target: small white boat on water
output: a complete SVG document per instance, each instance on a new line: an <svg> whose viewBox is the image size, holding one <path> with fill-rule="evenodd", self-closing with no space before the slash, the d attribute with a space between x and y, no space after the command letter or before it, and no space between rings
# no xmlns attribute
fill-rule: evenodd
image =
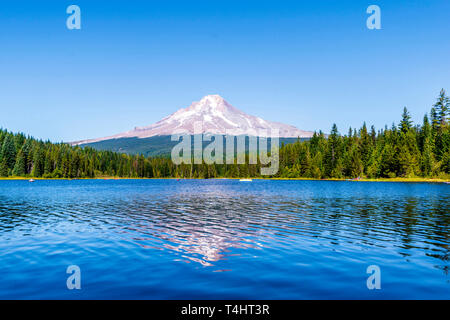
<svg viewBox="0 0 450 320"><path fill-rule="evenodd" d="M252 182L252 179L244 178L246 179L241 179L238 181L243 182Z"/></svg>
<svg viewBox="0 0 450 320"><path fill-rule="evenodd" d="M35 182L35 180L34 179L30 179L29 182Z"/></svg>

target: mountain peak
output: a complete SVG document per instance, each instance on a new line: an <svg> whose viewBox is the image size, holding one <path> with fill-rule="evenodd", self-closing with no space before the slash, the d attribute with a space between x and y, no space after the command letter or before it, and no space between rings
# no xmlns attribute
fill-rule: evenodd
<svg viewBox="0 0 450 320"><path fill-rule="evenodd" d="M190 110L194 109L196 110L200 110L204 112L210 112L213 110L217 110L224 111L230 107L230 105L219 95L216 94L212 95L207 95L202 98L199 102L195 102L191 104L191 106L187 109Z"/></svg>
<svg viewBox="0 0 450 320"><path fill-rule="evenodd" d="M267 121L260 118L245 113L234 107L230 104L218 94L205 95L200 101L192 103L189 107L181 109L152 125L143 127L136 127L130 131L104 138L87 140L75 142L74 144L83 144L106 140L131 137L146 138L154 136L172 135L181 131L192 134L197 134L194 129L195 124L202 123L202 133L214 134L243 135L257 135L272 134L278 130L280 137L284 138L299 137L303 138L312 136L314 132L304 131L300 130L293 126L275 122Z"/></svg>
<svg viewBox="0 0 450 320"><path fill-rule="evenodd" d="M207 95L203 97L200 101L200 103L224 103L225 101L220 95L216 94L211 94L213 95Z"/></svg>

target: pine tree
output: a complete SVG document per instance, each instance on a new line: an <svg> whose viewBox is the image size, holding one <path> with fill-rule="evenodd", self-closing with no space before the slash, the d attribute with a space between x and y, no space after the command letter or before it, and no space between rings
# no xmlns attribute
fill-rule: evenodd
<svg viewBox="0 0 450 320"><path fill-rule="evenodd" d="M434 152L436 160L440 161L445 153L449 150L450 146L450 139L449 126L447 120L448 114L450 107L450 102L449 98L445 94L445 90L442 89L438 98L432 109L433 124L433 128L434 148Z"/></svg>
<svg viewBox="0 0 450 320"><path fill-rule="evenodd" d="M360 157L359 157L362 162L363 167L367 167L370 155L371 155L372 151L372 140L368 133L365 121L360 131L360 136L359 151Z"/></svg>
<svg viewBox="0 0 450 320"><path fill-rule="evenodd" d="M428 118L427 114L425 114L422 127L420 131L419 142L418 146L421 153L422 154L420 164L420 170L423 176L431 176L435 161L433 153L433 147L434 143L433 142L432 129L430 124Z"/></svg>
<svg viewBox="0 0 450 320"><path fill-rule="evenodd" d="M396 153L395 149L390 143L386 143L382 151L381 156L381 162L380 166L381 174L382 177L392 178L396 177L396 173L398 169L398 161L396 157Z"/></svg>
<svg viewBox="0 0 450 320"><path fill-rule="evenodd" d="M399 146L397 156L398 154L398 167L397 176L408 177L412 176L413 174L412 161L412 156L408 148L405 144L403 144Z"/></svg>
<svg viewBox="0 0 450 320"><path fill-rule="evenodd" d="M36 146L38 147L34 150L33 161L33 166L32 175L35 177L40 177L44 174L44 170L45 156L43 151L40 146Z"/></svg>
<svg viewBox="0 0 450 320"><path fill-rule="evenodd" d="M26 174L26 163L22 149L21 149L17 155L16 160L16 162L14 166L12 174L15 176L25 176Z"/></svg>
<svg viewBox="0 0 450 320"><path fill-rule="evenodd" d="M0 159L4 161L4 163L8 169L8 170L13 168L15 163L16 151L15 143L14 142L14 138L11 134L7 134L3 142L3 143L0 154Z"/></svg>
<svg viewBox="0 0 450 320"><path fill-rule="evenodd" d="M446 127L448 114L450 110L450 99L447 97L444 89L443 88L440 92L439 96L436 103L435 102L434 108L436 109L437 119L439 123L439 127L441 128Z"/></svg>
<svg viewBox="0 0 450 320"><path fill-rule="evenodd" d="M443 155L442 159L441 166L442 171L448 174L450 174L450 151L448 151Z"/></svg>
<svg viewBox="0 0 450 320"><path fill-rule="evenodd" d="M338 160L340 156L340 136L336 124L333 124L331 132L327 142L327 150L325 156L325 175L328 177L333 177L340 174L335 169L337 168Z"/></svg>
<svg viewBox="0 0 450 320"><path fill-rule="evenodd" d="M368 165L366 171L368 177L371 178L375 178L380 177L380 166L381 158L377 149L373 149L372 153L369 159Z"/></svg>
<svg viewBox="0 0 450 320"><path fill-rule="evenodd" d="M411 126L412 126L411 117L406 107L404 107L402 117L402 121L400 122L399 129L404 133L405 133L410 130Z"/></svg>
<svg viewBox="0 0 450 320"><path fill-rule="evenodd" d="M421 161L421 169L422 175L426 177L431 175L434 167L434 163L435 163L431 145L428 140L426 140L423 151Z"/></svg>
<svg viewBox="0 0 450 320"><path fill-rule="evenodd" d="M432 107L430 112L430 116L432 128L434 133L437 132L438 128L439 128L440 124L438 113L436 109L436 108Z"/></svg>
<svg viewBox="0 0 450 320"><path fill-rule="evenodd" d="M9 173L9 172L8 166L6 158L2 158L1 160L0 158L0 177L8 177Z"/></svg>
<svg viewBox="0 0 450 320"><path fill-rule="evenodd" d="M300 173L302 177L311 177L311 163L312 161L310 152L308 147L306 147L304 153L304 155L301 161L300 166L301 166Z"/></svg>
<svg viewBox="0 0 450 320"><path fill-rule="evenodd" d="M32 153L33 143L32 139L27 139L23 145L21 150L24 158L26 171L26 174L31 174L33 163L33 157Z"/></svg>
<svg viewBox="0 0 450 320"><path fill-rule="evenodd" d="M351 177L355 177L354 178L362 176L364 167L361 158L361 156L358 150L357 151L356 147L352 153L351 160Z"/></svg>

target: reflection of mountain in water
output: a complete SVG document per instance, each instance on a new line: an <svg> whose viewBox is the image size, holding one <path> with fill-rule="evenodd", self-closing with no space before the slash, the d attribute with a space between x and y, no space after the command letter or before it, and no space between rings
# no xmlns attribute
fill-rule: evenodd
<svg viewBox="0 0 450 320"><path fill-rule="evenodd" d="M140 216L139 224L128 225L127 229L149 236L134 238L141 246L151 248L167 249L178 253L182 258L199 263L205 266L213 266L212 262L224 259L229 255L239 255L231 253L232 249L245 249L249 248L258 249L263 247L262 241L272 238L270 235L271 231L264 227L264 216L257 218L257 212L251 210L259 205L256 198L233 197L213 193L209 195L205 202L205 195L200 197L188 194L171 197L162 203L158 203L158 209L153 211L145 201L136 203L132 213L133 217ZM147 242L157 242L153 245L148 245ZM145 217L149 220L141 221Z"/></svg>

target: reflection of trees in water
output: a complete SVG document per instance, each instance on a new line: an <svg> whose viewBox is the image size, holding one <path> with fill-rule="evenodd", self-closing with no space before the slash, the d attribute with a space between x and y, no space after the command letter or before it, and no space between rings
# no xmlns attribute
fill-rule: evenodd
<svg viewBox="0 0 450 320"><path fill-rule="evenodd" d="M392 246L396 248L397 253L406 258L418 253L414 249L424 251L427 256L436 258L445 264L435 265L448 275L449 247L450 203L450 199L446 197L436 200L431 200L413 197L392 199L369 197L367 198L340 198L334 199L324 198L314 199L315 219L310 221L311 226L322 230L320 235L331 236L330 244L339 244L346 241L367 246L376 246L383 247ZM328 228L323 228L325 223Z"/></svg>

